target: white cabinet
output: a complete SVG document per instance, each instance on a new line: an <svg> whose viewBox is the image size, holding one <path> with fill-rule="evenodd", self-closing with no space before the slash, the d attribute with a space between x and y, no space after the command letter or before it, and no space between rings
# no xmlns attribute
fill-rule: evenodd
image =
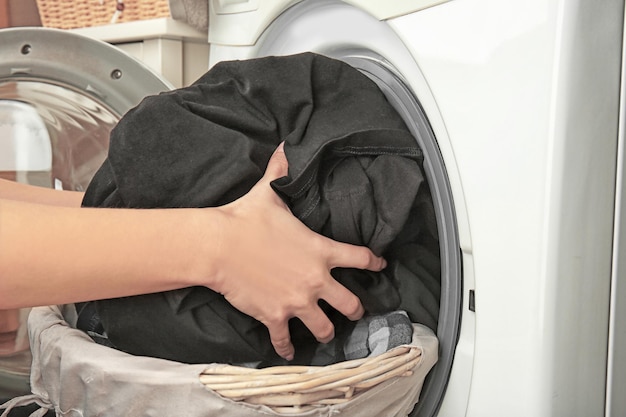
<svg viewBox="0 0 626 417"><path fill-rule="evenodd" d="M208 70L209 54L208 34L200 31L182 22L167 18L154 19L75 29L70 31L113 44L139 60L167 80L176 88L189 85L202 75Z"/></svg>

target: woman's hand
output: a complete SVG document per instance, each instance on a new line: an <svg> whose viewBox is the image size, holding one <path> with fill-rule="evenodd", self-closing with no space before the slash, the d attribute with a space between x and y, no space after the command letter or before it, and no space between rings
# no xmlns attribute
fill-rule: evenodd
<svg viewBox="0 0 626 417"><path fill-rule="evenodd" d="M287 174L287 160L280 146L269 162L265 175L246 195L231 204L218 208L158 209L144 210L126 209L79 208L78 193L61 193L36 187L27 188L0 180L0 309L11 309L28 306L66 303L157 292L198 285L203 285L223 294L234 307L264 323L268 328L272 343L278 354L287 359L293 358L294 351L288 328L289 318L298 317L322 343L334 338L334 327L317 303L321 298L353 321L363 315L363 307L357 297L332 278L329 271L335 267L351 267L378 271L386 266L384 259L375 256L369 249L337 242L315 233L294 217L270 186L271 181ZM58 199L49 192L71 197Z"/></svg>
<svg viewBox="0 0 626 417"><path fill-rule="evenodd" d="M288 319L298 317L320 342L327 343L334 337L334 326L318 305L318 300L322 299L353 321L362 317L364 311L359 299L331 276L330 270L335 267L350 267L379 271L386 266L385 259L376 256L367 248L337 242L315 233L293 216L286 205L271 188L270 182L287 174L288 164L281 144L271 158L264 176L245 196L230 204L219 208L225 215L226 226L221 234L222 243L216 280L211 288L223 294L230 303L241 311L255 318L267 326L273 346L279 355L289 360L293 359L294 349L290 339Z"/></svg>

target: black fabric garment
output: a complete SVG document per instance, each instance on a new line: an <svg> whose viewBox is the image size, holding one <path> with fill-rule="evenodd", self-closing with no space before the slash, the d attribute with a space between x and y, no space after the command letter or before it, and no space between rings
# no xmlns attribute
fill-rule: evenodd
<svg viewBox="0 0 626 417"><path fill-rule="evenodd" d="M283 140L290 173L271 184L291 208L292 212L313 230L337 240L370 247L376 254L384 254L393 266L399 262L387 250L398 237L420 245L425 227L407 233L402 229L419 206L418 192L429 197L421 170L422 153L405 124L374 83L348 64L309 52L298 55L219 63L191 86L147 98L122 118L111 134L109 155L86 190L83 206L144 208L221 206L243 196L261 177L274 148ZM119 349L132 353L192 363L213 362L235 363L261 361L265 366L283 363L274 352L265 326L232 307L222 296L206 288L196 287L174 291L94 302L109 340ZM360 297L367 311L374 314L396 310L401 304L414 321L420 321L422 307L402 298L403 280L416 278L410 272L395 276L396 266L379 273L349 269L334 269L333 276ZM316 349L316 341L296 318L289 323L298 363L309 363ZM322 302L322 306L335 325L338 341L346 338L354 324Z"/></svg>

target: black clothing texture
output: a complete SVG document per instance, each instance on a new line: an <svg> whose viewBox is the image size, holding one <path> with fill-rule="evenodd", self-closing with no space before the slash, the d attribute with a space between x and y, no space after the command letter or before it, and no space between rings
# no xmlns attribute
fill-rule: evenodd
<svg viewBox="0 0 626 417"><path fill-rule="evenodd" d="M289 165L289 174L271 184L299 219L315 231L339 241L366 246L389 259L389 268L379 273L345 268L333 269L333 276L358 296L370 315L404 308L413 321L436 327L438 305L422 305L420 292L439 279L437 267L429 269L420 264L412 270L414 247L426 255L431 266L439 263L432 203L422 171L422 153L409 130L374 82L346 63L312 53L219 63L189 87L148 97L123 117L111 133L109 155L89 185L82 204L88 207L125 207L140 208L203 207L224 205L244 195L262 177L271 154L282 140ZM217 362L234 363L260 361L263 366L285 363L274 352L265 326L231 306L223 296L201 286L174 291L93 302L107 336L116 348L130 353L193 363ZM299 320L292 319L289 324L296 353L295 363L309 363L318 343ZM355 325L325 303L320 303L335 325L338 341L344 340ZM438 287L428 301L438 302ZM404 281L424 281L423 274L429 284L412 284Z"/></svg>

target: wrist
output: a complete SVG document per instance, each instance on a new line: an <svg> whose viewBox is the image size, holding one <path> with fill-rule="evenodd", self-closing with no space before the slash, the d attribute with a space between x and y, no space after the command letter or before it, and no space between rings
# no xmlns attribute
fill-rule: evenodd
<svg viewBox="0 0 626 417"><path fill-rule="evenodd" d="M228 217L221 208L204 208L202 209L194 209L193 215L189 216L190 222L190 229L187 235L191 235L189 249L193 254L190 259L192 267L189 276L191 280L188 286L205 286L217 292L222 288L223 277L221 272L227 259L226 247L228 246L225 240L228 235L227 228L229 222Z"/></svg>

